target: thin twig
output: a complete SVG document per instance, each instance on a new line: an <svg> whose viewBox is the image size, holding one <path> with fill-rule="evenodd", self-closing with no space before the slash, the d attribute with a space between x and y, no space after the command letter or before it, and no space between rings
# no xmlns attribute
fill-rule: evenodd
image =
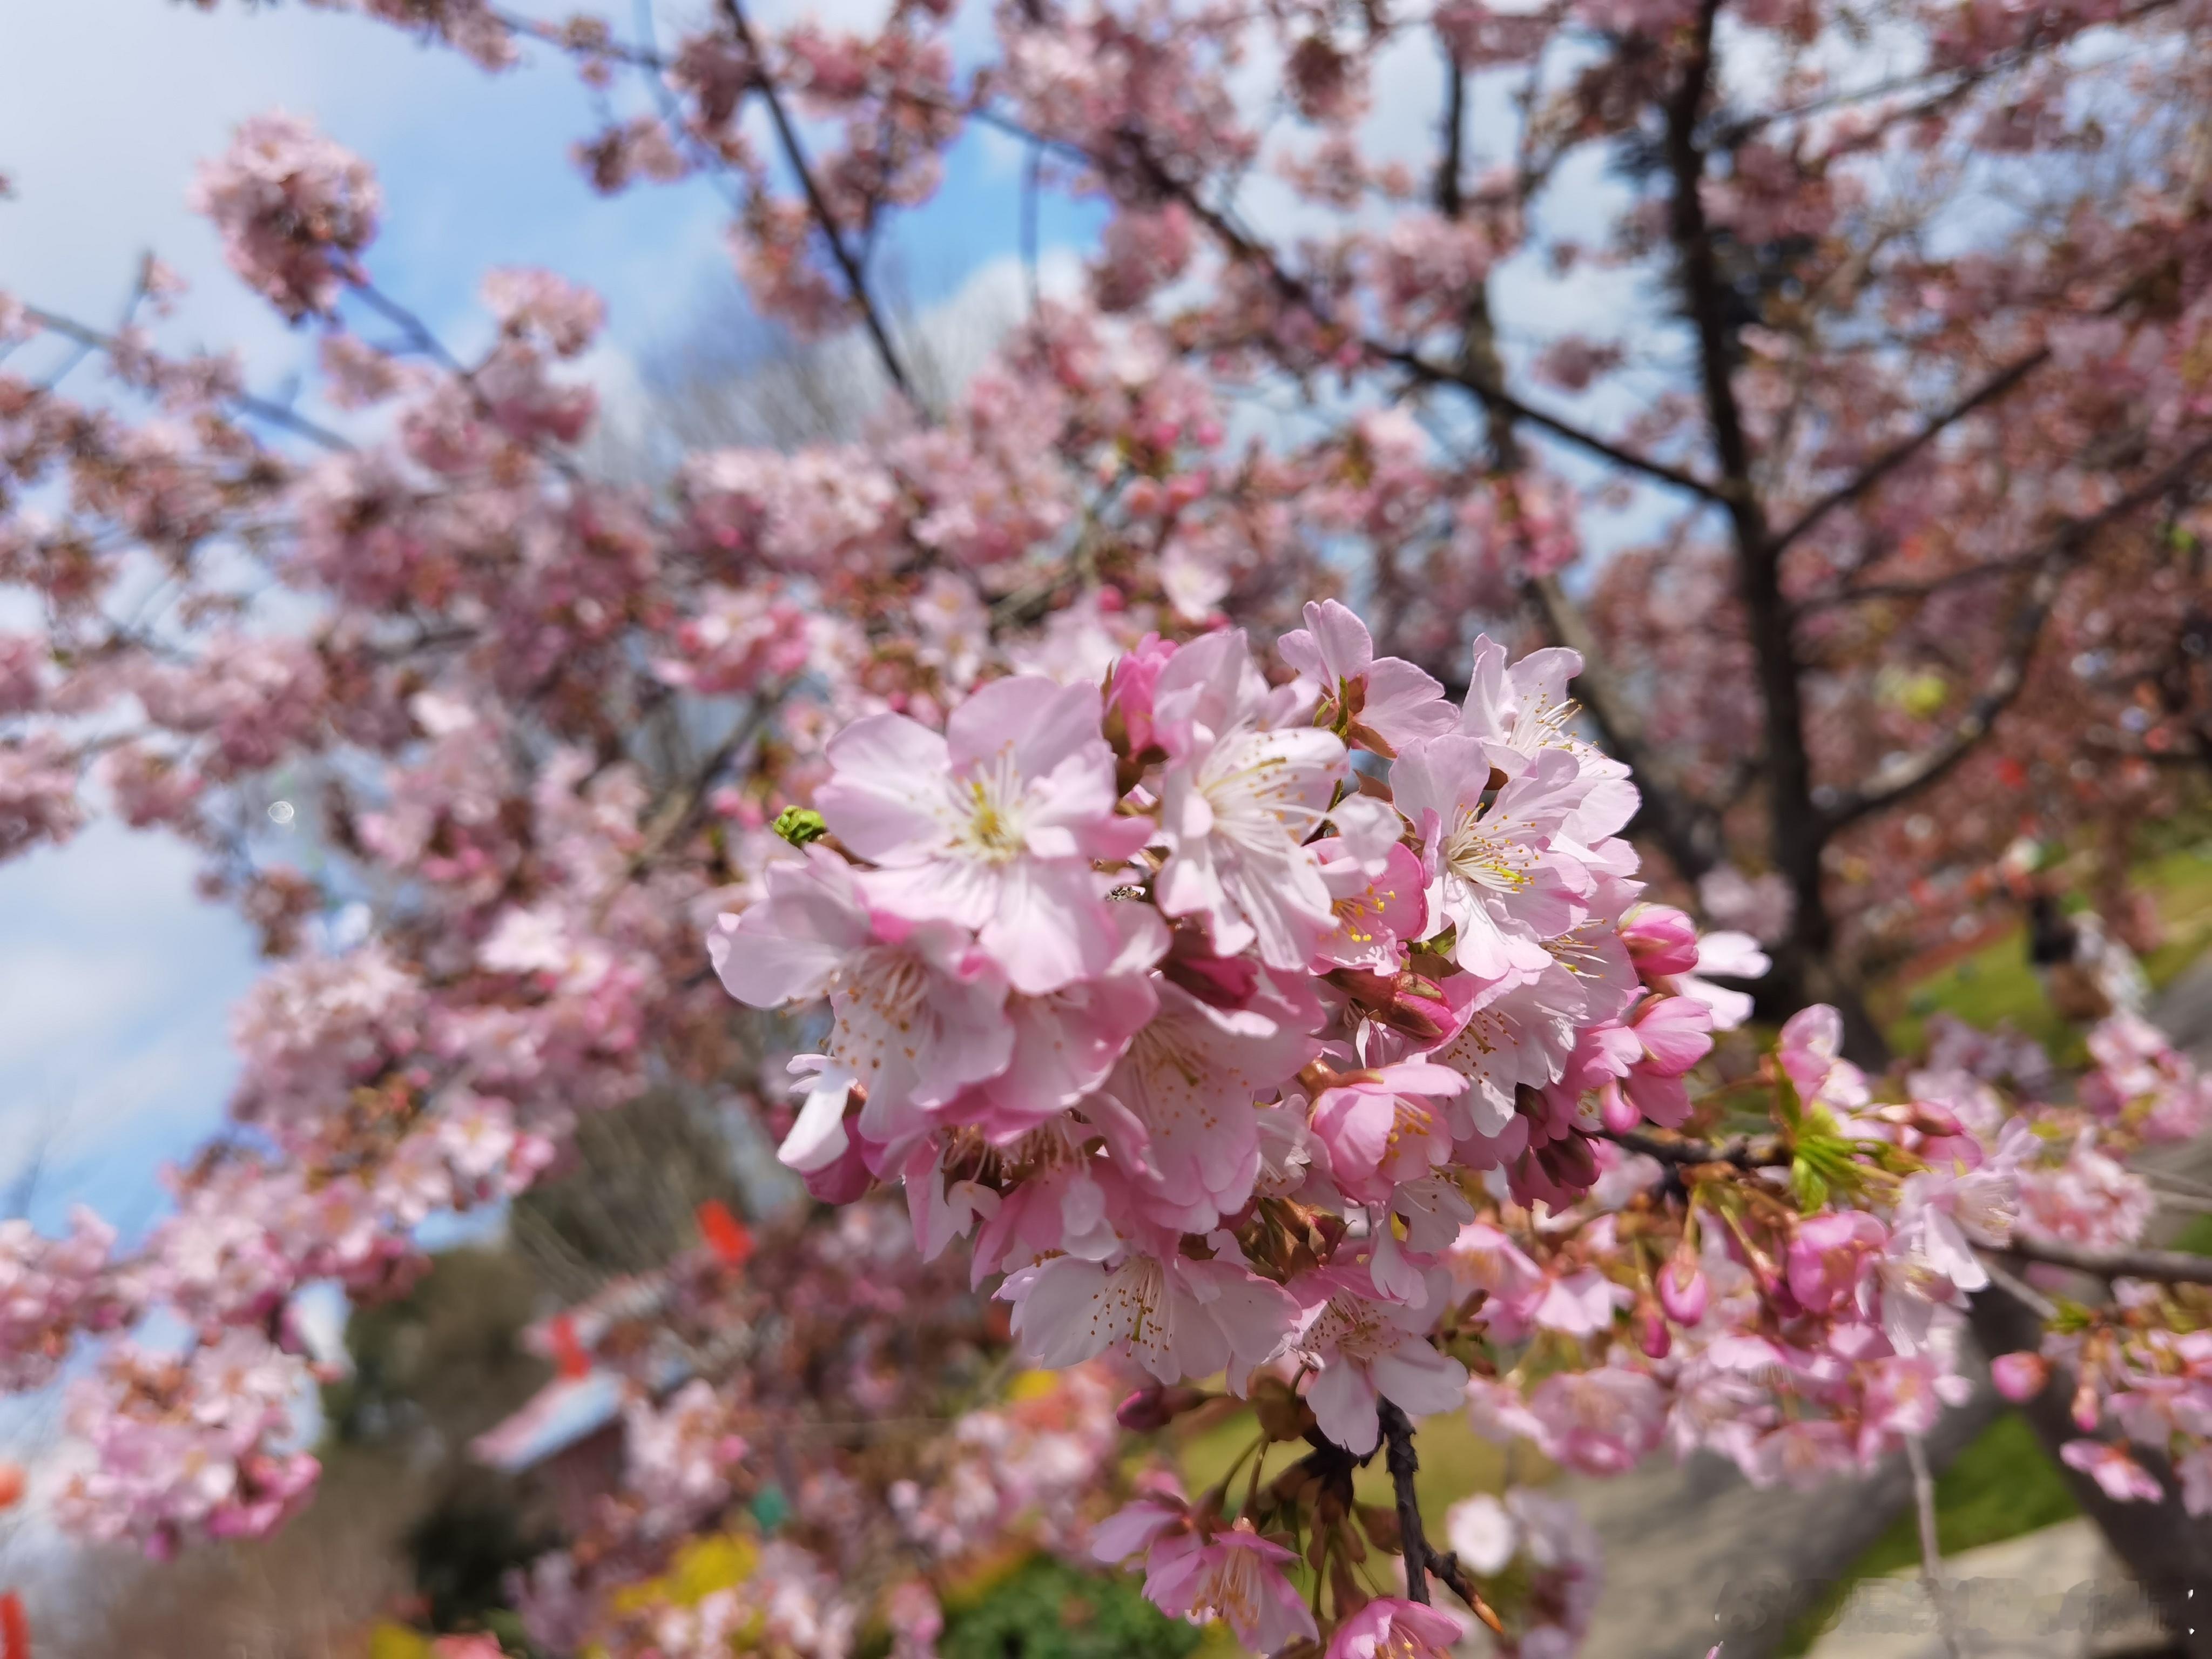
<svg viewBox="0 0 2212 1659"><path fill-rule="evenodd" d="M758 91L768 109L787 164L797 178L812 214L848 286L850 298L857 307L886 374L898 392L918 409L920 402L871 295L865 276L818 185L795 128L773 81L739 0L720 0L720 9L755 68Z"/></svg>
<svg viewBox="0 0 2212 1659"><path fill-rule="evenodd" d="M1929 1595L1939 1632L1950 1659L1964 1659L1964 1649L1956 1628L1941 1571L1942 1560L1937 1534L1935 1484L1922 1438L1916 1433L1904 1436L1915 1498L1921 1553L1923 1583Z"/></svg>
<svg viewBox="0 0 2212 1659"><path fill-rule="evenodd" d="M244 414L284 428L331 450L349 452L356 447L349 440L279 404L244 392L228 394L223 400ZM88 349L114 356L122 344L117 337L39 307L25 306L23 314L41 329L75 341Z"/></svg>

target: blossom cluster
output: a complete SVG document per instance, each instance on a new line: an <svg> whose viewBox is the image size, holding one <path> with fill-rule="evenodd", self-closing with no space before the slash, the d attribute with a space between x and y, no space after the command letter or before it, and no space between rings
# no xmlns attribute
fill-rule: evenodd
<svg viewBox="0 0 2212 1659"><path fill-rule="evenodd" d="M823 1049L792 1060L802 1101L779 1155L828 1201L900 1182L924 1257L968 1237L977 1283L995 1273L1020 1346L1047 1366L1118 1356L1150 1376L1124 1420L1165 1421L1212 1376L1256 1402L1262 1447L1310 1432L1321 1448L1237 1509L1165 1487L1127 1508L1097 1536L1103 1559L1143 1556L1149 1595L1175 1615L1228 1620L1248 1647L1276 1653L1326 1635L1340 1659L1370 1640L1445 1644L1460 1627L1413 1599L1392 1613L1352 1570L1348 1470L1376 1450L1388 1423L1463 1407L1479 1429L1588 1474L1622 1474L1662 1445L1729 1455L1755 1481L1808 1481L1871 1464L1966 1395L1958 1358L1966 1298L1991 1283L1982 1254L2032 1239L2131 1242L2147 1209L2098 1134L2186 1135L2202 1126L2200 1082L2138 1022L2100 1027L2081 1108L2053 1107L2020 1084L2027 1063L2002 1045L1951 1033L1891 1100L1845 1058L1834 1010L1802 1011L1737 1091L1769 1132L1717 1150L1686 1139L1729 1091L1700 1104L1687 1081L1750 1000L1726 984L1765 965L1748 938L1699 934L1682 913L1645 901L1622 829L1637 805L1632 781L1577 733L1565 651L1522 659L1479 640L1461 705L1329 601L1281 640L1271 674L1238 630L1143 642L1090 687L1016 675L985 683L933 729L897 713L864 717L830 739L812 806L782 821L797 854L768 865L757 899L711 930L709 955L731 993L762 1007L827 1000ZM1568 1577L1518 1610L1534 1651L1559 1651L1587 1613L1586 1550L1540 1504L1508 1526L1505 1510L1460 1515L1477 1561L1523 1534ZM1303 1556L1329 1592L1310 1600L1285 1572Z"/></svg>
<svg viewBox="0 0 2212 1659"><path fill-rule="evenodd" d="M1808 1008L1763 1052L1741 1028L1766 959L1649 890L1625 836L1638 825L1721 921L1748 787L1838 839L1740 908L1848 968L1855 925L1948 926L1974 884L1956 859L2019 832L1998 799L2036 781L2068 823L2154 799L2200 675L2186 466L2203 415L2211 269L2195 198L2163 180L2037 221L2063 243L2008 242L1930 264L1961 159L2008 175L2100 143L2094 65L2053 67L2108 9L1908 7L1945 91L1831 85L1820 8L1589 0L1538 16L1459 3L1345 28L1310 8L1006 8L954 51L959 8L902 3L878 27L777 28L726 7L657 52L589 17L534 26L477 0L356 0L353 8L492 67L535 40L580 66L607 125L576 155L598 189L715 172L734 203L736 265L765 312L806 331L878 323L866 251L974 119L1026 136L1049 183L1110 204L1087 298L1048 301L943 409L872 410L866 440L686 455L665 489L598 477L579 448L597 413L580 362L605 324L596 298L547 272L495 271L483 284L491 344L465 363L372 281L373 173L289 116L249 123L197 197L236 273L319 333L323 405L376 437L252 398L234 361L161 353L128 324L100 349L112 386L79 398L26 366L66 325L0 295L0 576L39 631L0 637L0 858L67 840L97 810L184 838L274 964L240 1012L232 1130L173 1180L178 1202L140 1247L0 1233L0 1381L45 1385L77 1343L106 1344L73 1388L63 1520L163 1553L196 1532L265 1532L300 1507L313 1476L290 1407L310 1376L293 1314L311 1281L362 1303L405 1289L439 1212L514 1197L553 1168L583 1114L690 1089L760 1124L835 1205L759 1238L757 1262L703 1223L701 1246L646 1285L623 1282L545 1340L622 1400L628 1480L516 1587L544 1644L636 1656L726 1650L732 1635L840 1654L885 1629L920 1659L944 1624L937 1595L975 1556L1032 1547L1139 1558L1161 1607L1258 1645L1327 1642L1337 1659L1437 1651L1463 1622L1426 1599L1431 1577L1534 1659L1553 1659L1587 1617L1589 1541L1528 1492L1445 1518L1442 1575L1352 1471L1413 1432L1407 1419L1462 1409L1565 1468L1615 1474L1659 1447L1712 1448L1759 1481L1857 1468L1922 1431L1959 1388L1960 1316L1993 1251L2125 1249L2143 1234L2156 1189L2126 1158L2198 1131L2205 1085L2151 1032L2124 1019L2074 1099L2002 1042L1947 1033L1923 1069L1874 1079L1842 1060L1841 1020ZM2203 1506L2203 1306L2196 1291L2124 1275L2116 1307L2063 1301L2007 1386L2074 1389L2074 1462L2123 1495ZM1516 258L1747 277L1707 333L1703 414L1671 383L1618 429L1577 424L1652 366L1579 335L1531 342L1540 397L1495 358L1488 276ZM1535 79L1511 150L1450 124L1433 180L1369 150L1359 131L1385 63L1418 45L1449 66L1534 70L1567 28L1589 73ZM2012 664L2029 718L1993 722L1947 677L1986 656L2004 684L1984 576L2019 573L2059 522L2065 591L2048 608L2063 647ZM1151 1487L1117 1519L1122 1432L1246 1397L1249 1486ZM1632 203L1589 248L1543 228L1545 183L1617 143L1670 139ZM1613 559L1578 603L1553 580L1577 555L1581 515L1640 490L1691 504L1663 543ZM1887 812L1897 794L1821 789L1970 729L1945 806ZM2106 55L2151 109L2201 107L2202 54ZM1303 215L1294 243L1212 204L1259 168L1287 179ZM1575 711L1575 654L1468 640L1479 615L1521 614L1600 653ZM1756 722L1792 629L1834 693ZM1733 553L1788 565L1786 627L1741 616ZM1255 386L1302 400L1294 441L1232 442ZM1738 50L1780 53L1774 101L1725 123ZM257 830L280 780L319 857ZM1529 438L1539 428L1611 470L1589 491ZM697 960L700 930L725 983L782 1013L736 1020ZM2125 25L2155 44L2201 24L2202 0ZM677 1593L702 1544L732 1559L707 1596ZM798 1109L754 1096L797 1043ZM2154 506L2175 514L2148 548L2124 533ZM635 66L653 79L650 113L613 86ZM137 602L149 572L176 585L155 621ZM157 261L140 286L159 313L176 284Z"/></svg>

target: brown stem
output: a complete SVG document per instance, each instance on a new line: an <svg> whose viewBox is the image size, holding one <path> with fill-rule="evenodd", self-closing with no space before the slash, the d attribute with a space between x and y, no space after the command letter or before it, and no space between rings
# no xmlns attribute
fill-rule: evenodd
<svg viewBox="0 0 2212 1659"><path fill-rule="evenodd" d="M1412 1424L1400 1407L1387 1399L1378 1401L1378 1417L1386 1443L1386 1467L1392 1478L1409 1599L1427 1605L1431 1599L1427 1581L1432 1553L1427 1544L1414 1484L1418 1466Z"/></svg>

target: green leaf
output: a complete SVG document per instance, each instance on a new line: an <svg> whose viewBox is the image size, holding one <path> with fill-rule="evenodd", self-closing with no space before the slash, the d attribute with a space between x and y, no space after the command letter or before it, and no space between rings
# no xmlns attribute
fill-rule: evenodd
<svg viewBox="0 0 2212 1659"><path fill-rule="evenodd" d="M1815 1162L1801 1154L1794 1158L1791 1166L1792 1188L1801 1209L1807 1212L1817 1211L1826 1205L1829 1193L1829 1182L1815 1166Z"/></svg>

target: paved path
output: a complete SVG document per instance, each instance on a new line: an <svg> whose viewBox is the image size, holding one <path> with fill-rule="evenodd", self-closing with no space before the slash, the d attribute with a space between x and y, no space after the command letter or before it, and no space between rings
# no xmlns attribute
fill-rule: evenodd
<svg viewBox="0 0 2212 1659"><path fill-rule="evenodd" d="M1960 1554L1946 1562L1943 1577L1954 1631L1968 1659L2110 1659L2154 1650L2164 1635L2149 1605L2114 1561L2094 1524L2084 1517ZM1915 1571L1866 1582L1856 1589L1832 1630L1815 1644L1808 1659L1946 1659L1946 1650L1925 1588Z"/></svg>

